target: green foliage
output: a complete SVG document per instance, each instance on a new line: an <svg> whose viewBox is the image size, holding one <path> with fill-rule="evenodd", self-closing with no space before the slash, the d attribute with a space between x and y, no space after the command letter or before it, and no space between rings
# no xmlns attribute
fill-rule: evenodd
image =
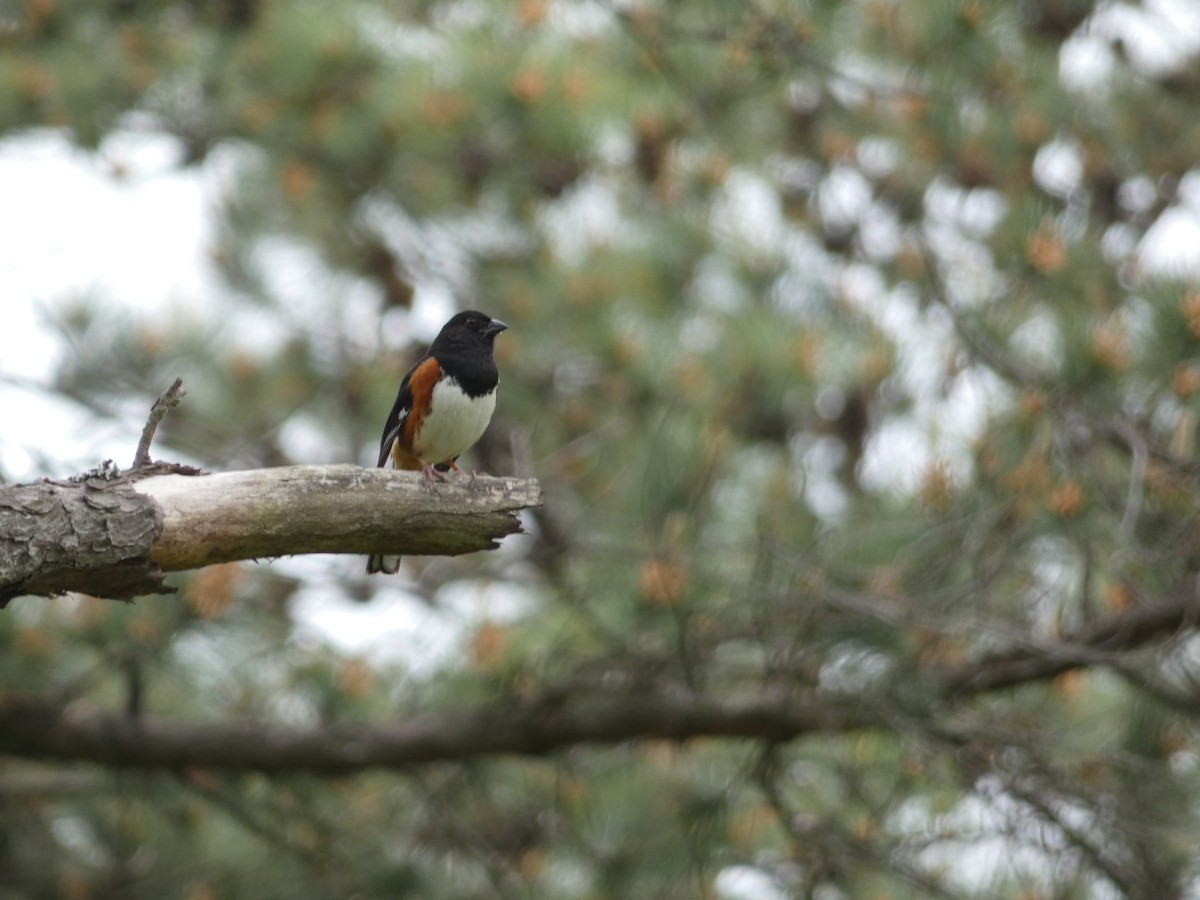
<svg viewBox="0 0 1200 900"><path fill-rule="evenodd" d="M212 771L112 772L39 760L0 760L0 868L4 897L719 897L736 866L762 873L780 896L1174 897L1196 892L1195 619L1169 632L1078 647L1072 635L1176 595L1195 567L1199 293L1186 280L1140 267L1139 246L1200 158L1195 59L1150 72L1106 36L1086 2L573 2L32 2L0 8L0 134L55 127L89 150L122 129L173 134L183 167L218 166L227 177L212 254L228 291L213 310L166 303L160 316L122 316L105 297L61 298L53 312L67 350L55 387L103 417L137 417L150 395L181 374L189 397L164 423L158 442L214 470L307 461L373 461L379 424L420 342L406 328L445 296L504 318L499 411L470 463L485 471L537 475L548 504L500 555L406 563L437 630L458 634L448 659L383 661L332 649L297 625L304 596L381 605L396 585L332 559L324 576L280 567L212 567L181 580L182 595L124 606L87 599L21 599L0 615L0 692L198 723L236 721L267 728L373 726L426 714L492 712L682 692L701 701L777 695L821 711L811 734L577 745L541 758L487 756L329 778ZM943 677L988 663L992 652L1067 663L978 695L945 696ZM527 598L519 615L460 613L454 599L495 581ZM1064 77L1064 45L1087 39L1112 67L1083 88ZM1007 860L973 872L963 860L984 845ZM1079 175L1046 176L1051 151L1067 154Z"/></svg>

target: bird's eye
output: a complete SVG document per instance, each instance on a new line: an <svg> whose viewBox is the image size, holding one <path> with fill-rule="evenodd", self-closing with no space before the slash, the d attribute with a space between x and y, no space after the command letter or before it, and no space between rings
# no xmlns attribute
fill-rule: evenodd
<svg viewBox="0 0 1200 900"><path fill-rule="evenodd" d="M468 318L464 324L467 328L472 329L476 329L479 325L479 319L473 318Z"/></svg>

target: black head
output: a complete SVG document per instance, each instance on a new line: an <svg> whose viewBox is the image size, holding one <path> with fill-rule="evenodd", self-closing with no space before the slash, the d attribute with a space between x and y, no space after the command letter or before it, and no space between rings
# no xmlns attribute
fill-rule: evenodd
<svg viewBox="0 0 1200 900"><path fill-rule="evenodd" d="M432 346L432 351L443 351L451 348L484 346L491 347L497 335L509 327L504 323L476 310L466 310L456 314L443 326Z"/></svg>

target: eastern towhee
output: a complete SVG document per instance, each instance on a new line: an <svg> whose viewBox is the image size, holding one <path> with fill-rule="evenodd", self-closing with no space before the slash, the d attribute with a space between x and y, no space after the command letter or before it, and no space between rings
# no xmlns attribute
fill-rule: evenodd
<svg viewBox="0 0 1200 900"><path fill-rule="evenodd" d="M385 423L377 466L385 467L390 456L396 469L422 471L426 485L447 480L440 470L452 469L461 474L455 460L481 437L489 422L495 406L499 377L494 355L494 338L508 326L479 311L469 310L456 314L444 325L428 351L404 376L394 405ZM400 561L373 554L366 565L368 574L376 572L395 573Z"/></svg>

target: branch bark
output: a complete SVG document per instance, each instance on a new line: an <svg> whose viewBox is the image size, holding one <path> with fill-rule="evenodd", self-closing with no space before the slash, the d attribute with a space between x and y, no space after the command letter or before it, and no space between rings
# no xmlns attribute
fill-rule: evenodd
<svg viewBox="0 0 1200 900"><path fill-rule="evenodd" d="M453 555L494 548L502 537L522 530L516 511L541 505L540 487L535 480L484 477L461 479L427 489L415 473L342 465L286 467L204 475L117 473L105 468L73 480L0 488L0 604L23 594L49 595L73 590L116 599L171 591L163 583L163 574L221 562L312 553Z"/></svg>

